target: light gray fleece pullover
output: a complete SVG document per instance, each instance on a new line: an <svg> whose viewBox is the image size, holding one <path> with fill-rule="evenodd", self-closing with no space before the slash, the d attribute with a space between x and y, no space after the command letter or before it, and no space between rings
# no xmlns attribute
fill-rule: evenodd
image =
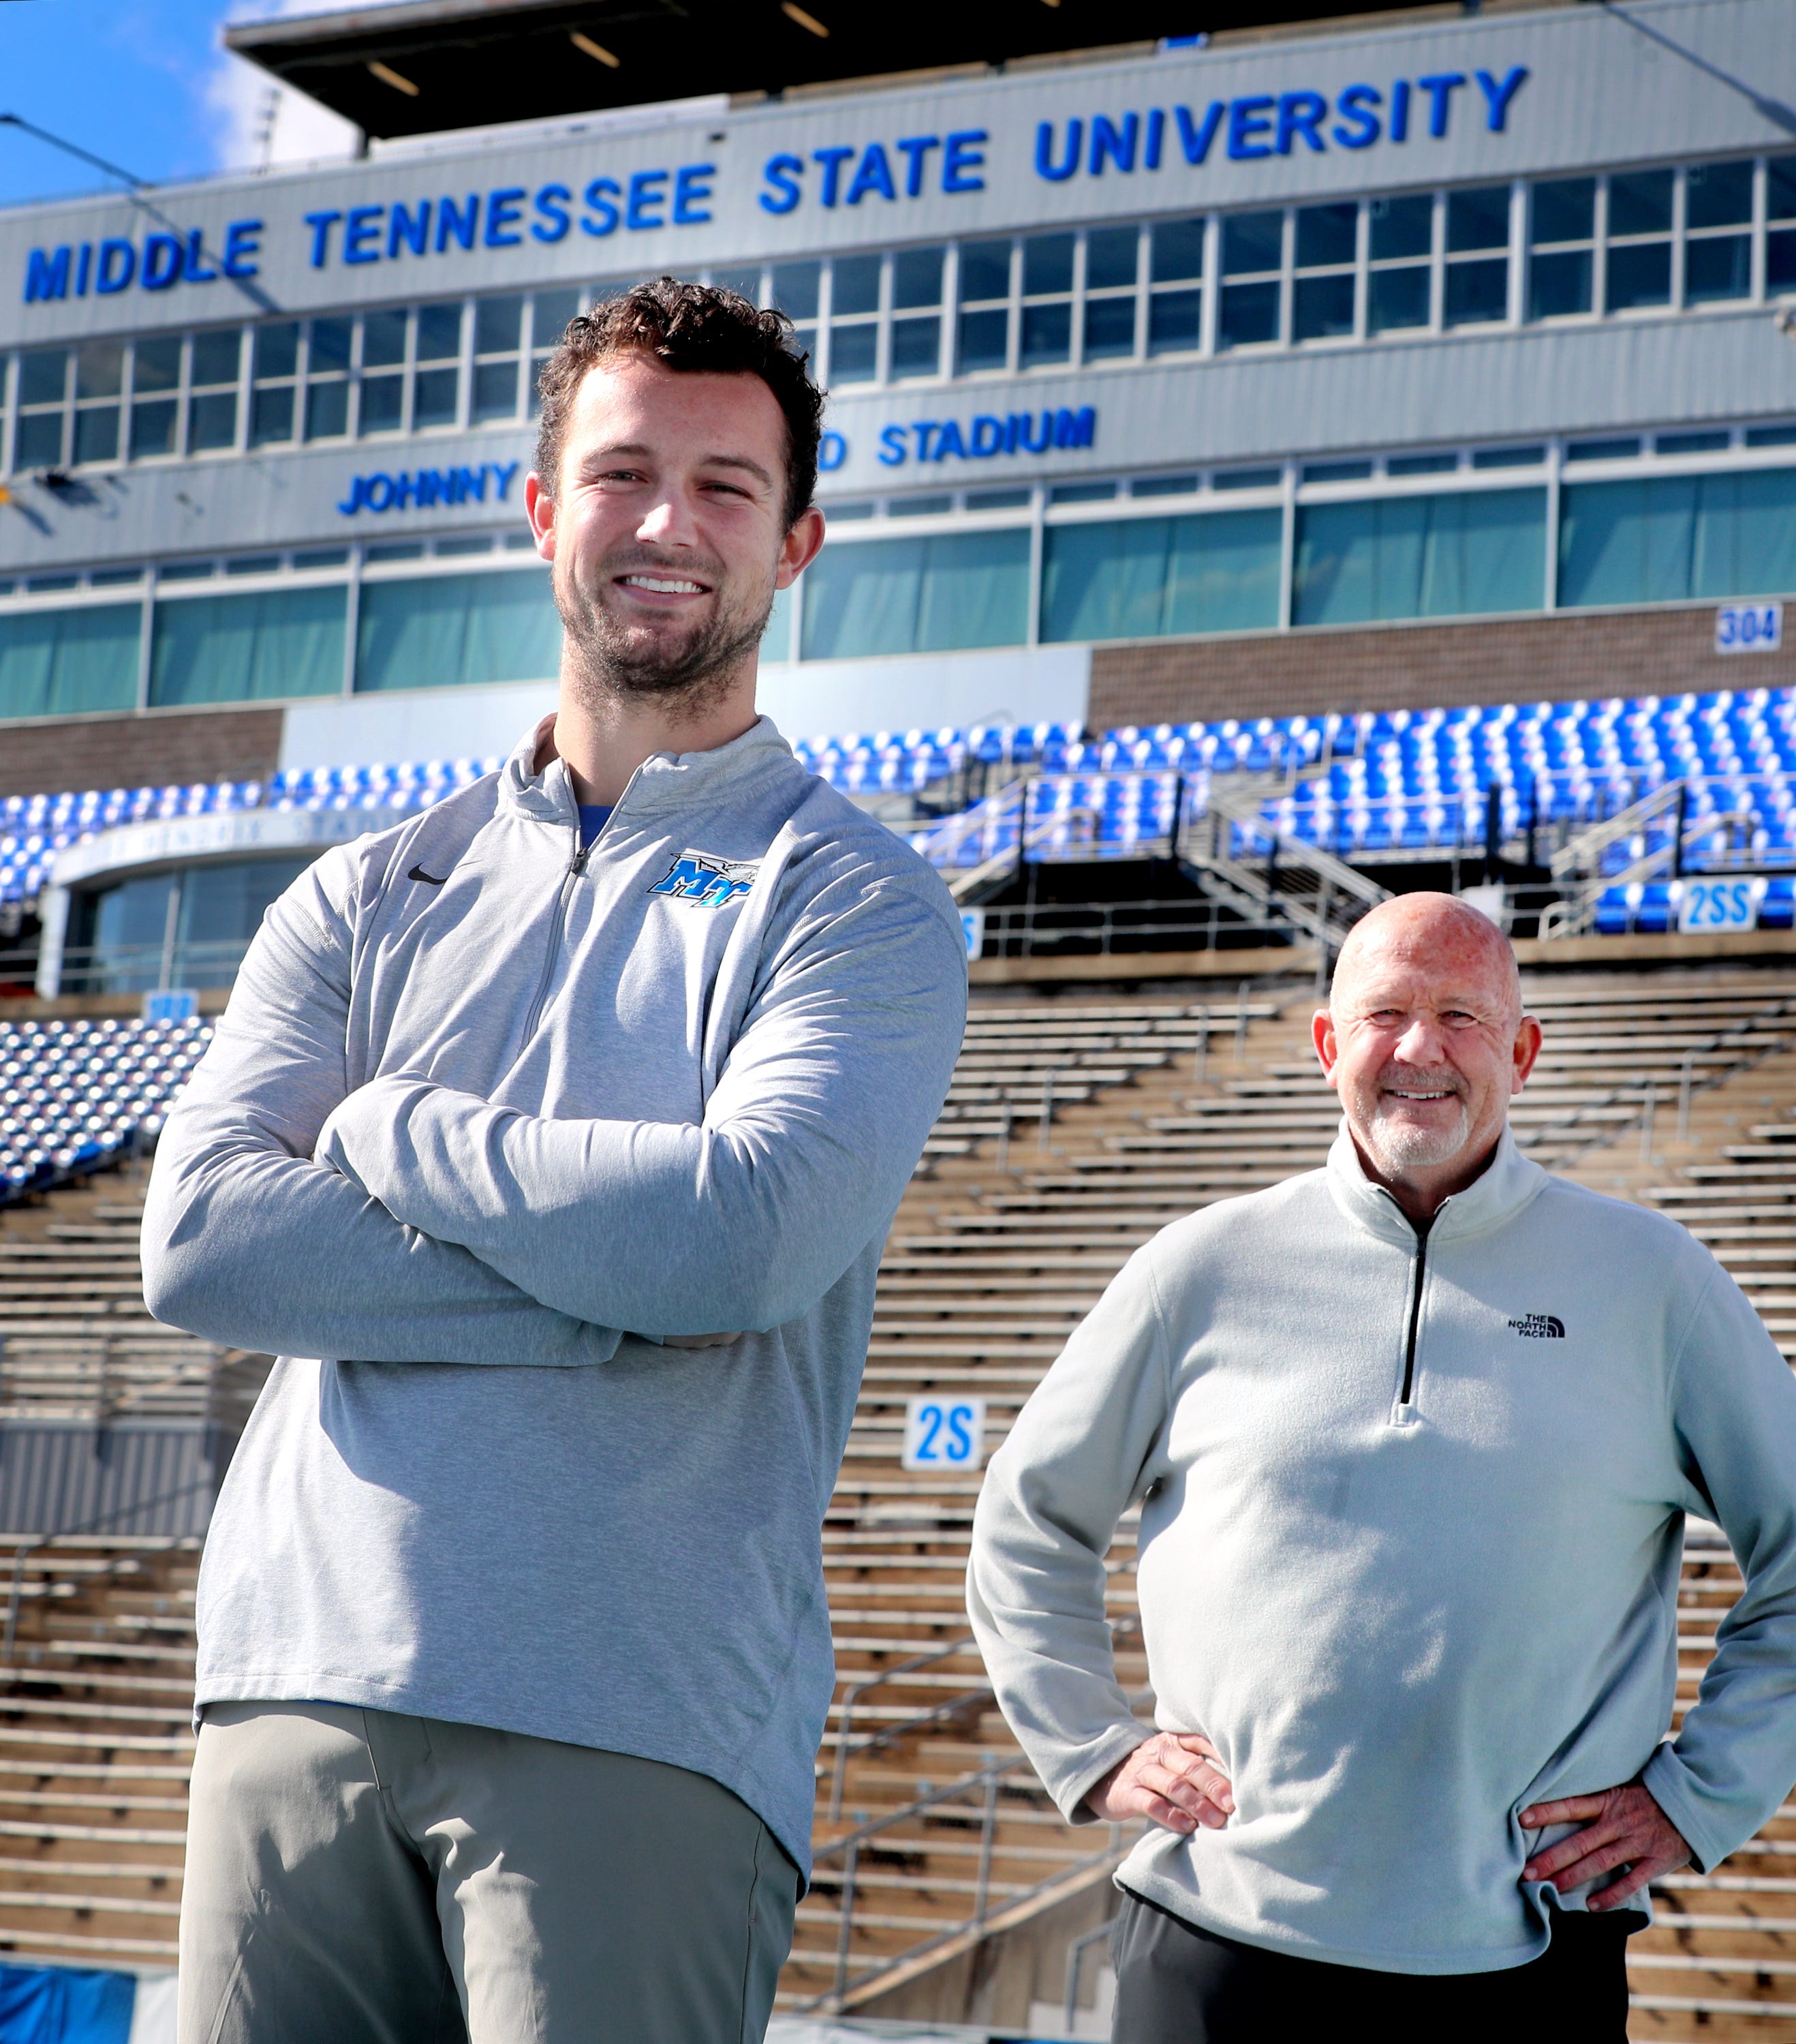
<svg viewBox="0 0 1796 2044"><path fill-rule="evenodd" d="M559 759L536 774L533 732L505 768L399 828L328 853L269 910L210 1049L161 1138L144 1222L145 1294L158 1317L222 1342L279 1354L219 1499L199 1584L198 1700L310 1699L418 1713L636 1754L709 1774L742 1797L808 1869L814 1761L833 1681L819 1531L855 1408L883 1235L945 1092L963 1028L967 974L958 919L939 878L894 837L804 770L765 718L729 746L646 762L583 858L571 783ZM656 1337L741 1331L726 1347L663 1347Z"/></svg>
<svg viewBox="0 0 1796 2044"><path fill-rule="evenodd" d="M1126 1506L1140 1499L1139 1598L1160 1727L1209 1735L1233 1783L1237 1812L1222 1831L1150 1831L1118 1876L1137 1894L1222 1935L1320 1959L1406 1973L1477 1973L1525 1963L1547 1945L1546 1890L1519 1882L1533 1842L1516 1818L1532 1802L1644 1780L1706 1868L1764 1821L1796 1774L1796 1381L1736 1286L1681 1226L1549 1176L1504 1139L1488 1170L1441 1207L1423 1246L1391 1197L1366 1178L1344 1132L1325 1168L1174 1224L1133 1258L1048 1373L990 1466L978 1509L968 1583L973 1622L1006 1716L1063 1812L1146 1735L1115 1682L1100 1559ZM1662 1745L1674 1701L1681 1535L1686 1512L1721 1522L1748 1584L1675 1743Z"/></svg>

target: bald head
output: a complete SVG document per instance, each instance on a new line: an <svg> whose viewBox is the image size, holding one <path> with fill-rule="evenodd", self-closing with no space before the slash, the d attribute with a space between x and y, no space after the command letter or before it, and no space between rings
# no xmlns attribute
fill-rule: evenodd
<svg viewBox="0 0 1796 2044"><path fill-rule="evenodd" d="M1433 977L1473 981L1487 986L1493 1005L1520 1021L1523 1011L1517 963L1509 940L1489 917L1456 897L1435 892L1418 892L1392 898L1375 907L1354 926L1339 952L1331 993L1331 1009L1338 1013L1367 971L1388 964L1412 966Z"/></svg>
<svg viewBox="0 0 1796 2044"><path fill-rule="evenodd" d="M1366 1170L1390 1190L1414 1220L1424 1220L1486 1167L1502 1135L1509 1100L1524 1085L1540 1049L1540 1027L1523 1012L1515 954L1501 930L1481 912L1450 895L1418 892L1380 904L1352 931L1340 954L1329 1005L1314 1017L1314 1043Z"/></svg>

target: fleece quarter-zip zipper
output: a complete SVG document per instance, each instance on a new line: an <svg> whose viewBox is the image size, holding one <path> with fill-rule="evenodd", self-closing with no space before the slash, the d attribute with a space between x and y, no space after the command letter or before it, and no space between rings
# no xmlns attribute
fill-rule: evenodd
<svg viewBox="0 0 1796 2044"><path fill-rule="evenodd" d="M1403 1370L1398 1404L1405 1411L1412 1404L1416 1350L1426 1268L1429 1231L1425 1228L1417 1231L1413 1284L1406 1322Z"/></svg>
<svg viewBox="0 0 1796 2044"><path fill-rule="evenodd" d="M583 874L599 837L584 845L579 842L580 827L577 818L572 828L575 843L574 855L559 884L556 909L541 975L526 1019L522 1040L529 1043L536 1032L560 951L573 888ZM622 806L643 769L638 765L612 809L609 824Z"/></svg>

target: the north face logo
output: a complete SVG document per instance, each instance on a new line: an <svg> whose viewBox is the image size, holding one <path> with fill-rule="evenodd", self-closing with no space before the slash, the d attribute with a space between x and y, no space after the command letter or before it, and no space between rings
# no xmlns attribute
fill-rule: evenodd
<svg viewBox="0 0 1796 2044"><path fill-rule="evenodd" d="M1525 1338L1534 1339L1564 1339L1565 1334L1564 1324L1557 1316L1536 1313L1528 1313L1506 1323L1510 1328Z"/></svg>
<svg viewBox="0 0 1796 2044"><path fill-rule="evenodd" d="M670 896L716 909L749 893L759 870L760 861L730 861L689 848L674 859L669 873L648 890L652 894Z"/></svg>

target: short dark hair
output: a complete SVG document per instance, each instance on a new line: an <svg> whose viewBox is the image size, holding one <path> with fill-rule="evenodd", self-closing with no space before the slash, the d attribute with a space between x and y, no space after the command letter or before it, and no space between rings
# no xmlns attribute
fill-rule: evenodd
<svg viewBox="0 0 1796 2044"><path fill-rule="evenodd" d="M568 415L586 372L604 361L633 353L651 357L675 371L757 375L771 390L786 420L787 468L784 529L788 532L811 504L817 479L823 395L809 374L806 355L793 345L793 323L779 310L758 308L731 290L681 281L666 275L636 285L572 320L539 375L541 405L535 467L552 501L556 494Z"/></svg>

